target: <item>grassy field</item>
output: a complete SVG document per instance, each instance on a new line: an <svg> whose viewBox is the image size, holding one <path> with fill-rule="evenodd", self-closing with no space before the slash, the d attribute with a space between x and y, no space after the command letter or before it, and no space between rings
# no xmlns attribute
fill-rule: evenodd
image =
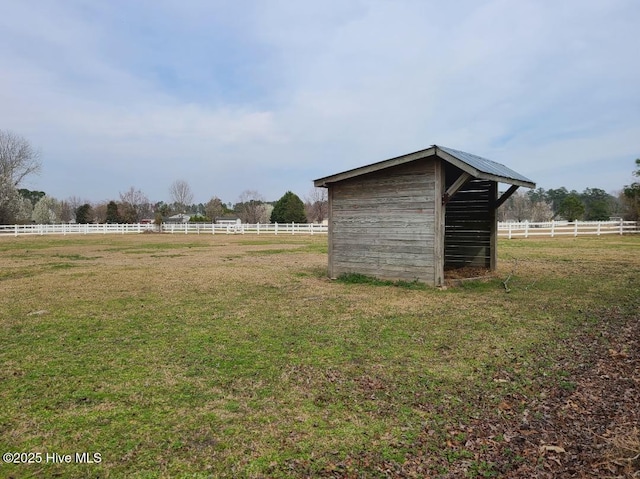
<svg viewBox="0 0 640 479"><path fill-rule="evenodd" d="M640 285L640 236L499 241L500 266L493 279L442 289L355 284L326 280L326 236L207 236L142 234L122 236L0 238L0 452L31 452L34 464L0 464L0 477L115 477L149 478L349 476L384 477L379 464L402 463L421 445L451 462L468 460L474 475L490 475L484 466L447 447L450 426L462 424L516 392L535 394L542 383L570 388L572 379L551 365L561 353L554 345L562 338L596 327L611 307L623 315L637 314ZM82 463L73 454L87 452L95 463ZM71 454L72 464L61 464L55 455Z"/></svg>

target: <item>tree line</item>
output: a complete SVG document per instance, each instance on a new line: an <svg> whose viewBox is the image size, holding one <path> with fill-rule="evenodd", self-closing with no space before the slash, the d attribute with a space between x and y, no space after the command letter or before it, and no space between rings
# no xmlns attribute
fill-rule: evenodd
<svg viewBox="0 0 640 479"><path fill-rule="evenodd" d="M242 223L301 223L312 222L319 223L326 219L327 211L326 191L312 191L304 201L291 191L287 191L278 201L267 202L258 192L246 190L235 204L225 203L219 198L214 196L206 203L187 203L180 201L160 202L150 202L141 190L132 187L125 192L119 194L119 199L93 203L74 196L60 201L40 191L33 191L26 189L18 189L11 202L0 205L0 224L18 224L33 223L42 224L65 223L129 223L152 222L158 224L168 222L215 222L222 219L231 220L239 219Z"/></svg>
<svg viewBox="0 0 640 479"><path fill-rule="evenodd" d="M569 220L603 221L615 218L621 218L633 221L639 221L640 203L640 183L636 182L624 187L617 196L612 195L599 188L586 188L583 192L569 191L564 187L546 190L541 188L524 192L517 192L508 199L498 211L498 220L503 221L522 221L543 222L558 219ZM640 179L640 158L636 162L636 170L633 174Z"/></svg>
<svg viewBox="0 0 640 479"><path fill-rule="evenodd" d="M59 201L42 191L32 191L21 187L25 178L38 173L41 169L40 152L33 148L28 140L10 131L0 130L0 224L77 222L82 223L124 223L180 221L188 216L190 221L215 222L221 219L239 218L243 223L288 223L321 222L327 218L328 206L326 188L311 188L304 200L289 190L277 201L268 201L256 190L244 190L235 203L225 203L215 195L206 203L193 203L193 192L186 180L175 180L168 188L170 201L151 202L142 191L133 187L119 194L118 199L93 203L74 196ZM549 189L540 188L512 195L498 211L498 220L533 221L547 221L554 219L606 220L614 216L637 221L640 217L640 159L636 159L633 174L639 180L624 187L616 197L599 188L587 188L583 192L569 191L565 188Z"/></svg>

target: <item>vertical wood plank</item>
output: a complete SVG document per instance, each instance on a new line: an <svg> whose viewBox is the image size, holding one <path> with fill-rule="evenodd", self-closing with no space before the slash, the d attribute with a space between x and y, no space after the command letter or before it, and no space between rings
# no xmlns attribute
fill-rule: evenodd
<svg viewBox="0 0 640 479"><path fill-rule="evenodd" d="M445 237L444 233L445 227L445 207L441 199L445 191L445 170L442 160L438 159L435 162L434 178L435 180L434 193L434 241L433 245L425 245L433 249L434 265L434 285L441 286L444 284L444 245Z"/></svg>
<svg viewBox="0 0 640 479"><path fill-rule="evenodd" d="M328 274L329 278L335 278L336 276L334 272L334 263L333 232L333 213L334 193L335 185L330 184L328 190L328 258Z"/></svg>

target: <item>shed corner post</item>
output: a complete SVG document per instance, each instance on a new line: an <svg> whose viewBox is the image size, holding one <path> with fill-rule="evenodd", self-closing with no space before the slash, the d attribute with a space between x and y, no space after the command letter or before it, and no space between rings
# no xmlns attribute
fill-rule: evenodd
<svg viewBox="0 0 640 479"><path fill-rule="evenodd" d="M490 243L489 268L492 272L497 269L497 241L498 233L497 210L500 205L498 202L498 183L492 180L491 184L490 197L491 207L489 208L490 212L490 225L491 229L490 234Z"/></svg>
<svg viewBox="0 0 640 479"><path fill-rule="evenodd" d="M333 228L332 224L333 220L333 205L334 189L332 185L327 185L328 195L328 222L327 226L328 240L328 268L327 273L329 278L334 278L333 251Z"/></svg>
<svg viewBox="0 0 640 479"><path fill-rule="evenodd" d="M434 233L433 256L434 260L433 267L433 282L434 286L442 286L444 282L445 252L445 237L446 229L445 225L446 205L442 200L445 193L446 183L444 163L442 159L436 157L434 176L435 181L434 190Z"/></svg>

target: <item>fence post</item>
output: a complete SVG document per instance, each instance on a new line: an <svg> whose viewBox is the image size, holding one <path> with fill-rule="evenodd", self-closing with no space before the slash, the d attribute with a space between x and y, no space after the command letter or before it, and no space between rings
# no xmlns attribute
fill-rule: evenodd
<svg viewBox="0 0 640 479"><path fill-rule="evenodd" d="M623 229L624 222L622 218L620 221L619 229L620 233L618 234L623 235L623 231L624 227Z"/></svg>
<svg viewBox="0 0 640 479"><path fill-rule="evenodd" d="M15 228L15 235L17 238L18 234L18 226L16 223Z"/></svg>
<svg viewBox="0 0 640 479"><path fill-rule="evenodd" d="M601 221L598 221L597 226L597 236L600 236L601 228Z"/></svg>
<svg viewBox="0 0 640 479"><path fill-rule="evenodd" d="M574 237L577 237L578 235L578 222L579 222L576 218L574 225Z"/></svg>
<svg viewBox="0 0 640 479"><path fill-rule="evenodd" d="M279 223L275 222L275 225L274 232L276 236L278 233L278 224Z"/></svg>
<svg viewBox="0 0 640 479"><path fill-rule="evenodd" d="M256 225L257 232L258 236L260 233L260 225L259 221Z"/></svg>

